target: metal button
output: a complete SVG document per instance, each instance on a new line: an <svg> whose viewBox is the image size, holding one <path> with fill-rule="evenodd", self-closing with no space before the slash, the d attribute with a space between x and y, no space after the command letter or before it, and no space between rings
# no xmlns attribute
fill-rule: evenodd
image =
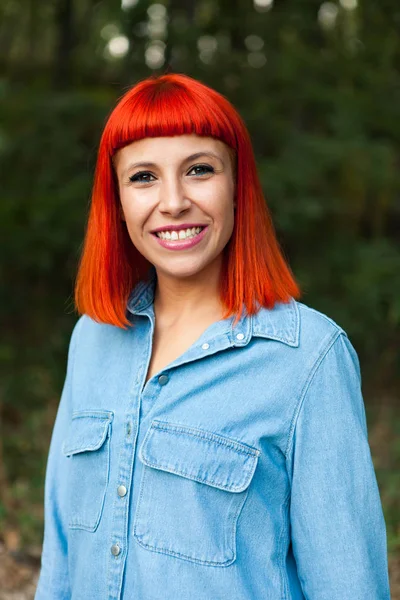
<svg viewBox="0 0 400 600"><path fill-rule="evenodd" d="M120 485L117 490L119 496L122 497L126 495L127 493L127 489L124 485Z"/></svg>
<svg viewBox="0 0 400 600"><path fill-rule="evenodd" d="M236 336L237 339L239 340L243 340L244 338L244 334L242 333L238 333Z"/></svg>
<svg viewBox="0 0 400 600"><path fill-rule="evenodd" d="M111 547L111 552L114 556L118 556L121 550L119 545L117 544L113 544Z"/></svg>
<svg viewBox="0 0 400 600"><path fill-rule="evenodd" d="M202 347L203 350L207 350L209 348L209 344L208 343L204 343L202 346Z"/></svg>
<svg viewBox="0 0 400 600"><path fill-rule="evenodd" d="M164 385L168 383L169 379L170 378L166 375L161 375L158 377L158 381L160 385Z"/></svg>

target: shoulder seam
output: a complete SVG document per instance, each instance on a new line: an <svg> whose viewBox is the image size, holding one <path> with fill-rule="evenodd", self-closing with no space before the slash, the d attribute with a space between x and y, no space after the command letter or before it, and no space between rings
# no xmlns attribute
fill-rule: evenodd
<svg viewBox="0 0 400 600"><path fill-rule="evenodd" d="M300 395L300 398L295 408L290 427L285 455L286 460L288 459L292 446L294 432L299 414L311 383L320 366L330 350L342 334L347 335L345 331L338 327L334 334L329 339L325 347L314 363L307 378Z"/></svg>
<svg viewBox="0 0 400 600"><path fill-rule="evenodd" d="M75 332L73 347L72 349L73 351L71 358L72 359L71 366L71 389L74 377L75 368L76 350L79 340L83 322L86 316L84 313L78 320L75 324L73 332L73 335Z"/></svg>
<svg viewBox="0 0 400 600"><path fill-rule="evenodd" d="M296 301L298 305L307 310L314 313L323 318L336 328L339 332L344 333L347 337L347 334L345 330L337 323L332 319L325 314L301 302L297 301Z"/></svg>

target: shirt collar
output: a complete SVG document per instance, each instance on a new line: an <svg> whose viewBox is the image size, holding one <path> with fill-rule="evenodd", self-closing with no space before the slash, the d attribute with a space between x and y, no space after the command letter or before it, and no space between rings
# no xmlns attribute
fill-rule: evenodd
<svg viewBox="0 0 400 600"><path fill-rule="evenodd" d="M248 344L252 336L267 338L282 342L296 348L299 344L300 316L297 302L292 297L288 303L277 302L272 309L261 307L255 315L247 315L244 310L242 315L234 327L234 317L231 318L231 326L228 334L232 345L237 346L243 346ZM132 291L128 299L127 310L134 315L143 313L148 306L153 303L156 280L156 272L154 267L150 267L147 279L139 282Z"/></svg>
<svg viewBox="0 0 400 600"><path fill-rule="evenodd" d="M156 270L152 265L148 272L146 279L139 281L132 291L128 299L127 306L128 311L133 314L139 314L153 302L156 279Z"/></svg>

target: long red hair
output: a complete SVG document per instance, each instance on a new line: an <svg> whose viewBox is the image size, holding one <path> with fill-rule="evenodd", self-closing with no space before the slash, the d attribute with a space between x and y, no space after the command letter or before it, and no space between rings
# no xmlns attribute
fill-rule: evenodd
<svg viewBox="0 0 400 600"><path fill-rule="evenodd" d="M271 217L265 201L258 175L249 133L240 115L225 97L197 80L182 74L169 73L159 76L152 76L138 83L125 93L109 116L100 141L87 229L75 287L75 302L78 313L88 315L96 321L124 328L130 325L126 311L129 294L138 281L146 278L150 264L134 247L120 213L118 189L112 159L117 150L134 141L147 137L172 136L192 133L219 139L231 148L235 157L236 203L234 230L225 250L220 283L220 298L226 309L224 317L240 315L244 306L248 314L255 314L261 305L271 309L277 301L284 302L300 298L300 290L278 244Z"/></svg>

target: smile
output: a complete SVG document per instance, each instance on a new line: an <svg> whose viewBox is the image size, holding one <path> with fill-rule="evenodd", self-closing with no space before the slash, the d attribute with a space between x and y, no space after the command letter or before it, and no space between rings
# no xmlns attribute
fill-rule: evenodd
<svg viewBox="0 0 400 600"><path fill-rule="evenodd" d="M181 250L193 247L199 243L204 237L208 229L208 226L201 226L191 228L176 230L159 231L152 234L158 243L165 248L173 250Z"/></svg>
<svg viewBox="0 0 400 600"><path fill-rule="evenodd" d="M180 240L189 239L193 238L201 232L204 227L195 227L191 228L178 230L173 230L156 232L156 234L159 238L169 240Z"/></svg>

